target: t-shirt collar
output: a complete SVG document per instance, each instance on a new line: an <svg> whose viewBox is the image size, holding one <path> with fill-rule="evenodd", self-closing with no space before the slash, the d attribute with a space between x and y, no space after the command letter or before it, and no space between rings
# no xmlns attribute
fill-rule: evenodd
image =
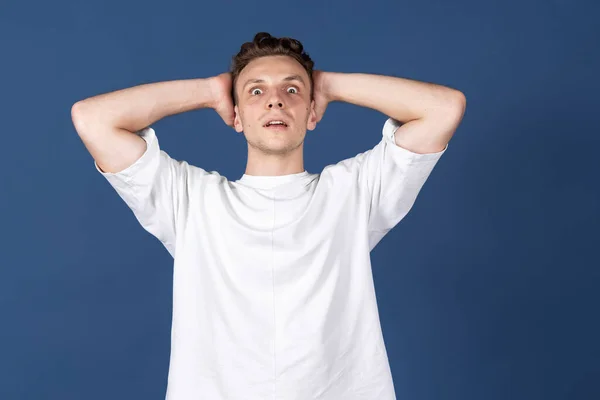
<svg viewBox="0 0 600 400"><path fill-rule="evenodd" d="M281 185L286 184L293 182L298 181L309 175L309 174L306 170L299 173L275 176L266 176L248 175L244 174L237 182L250 187L261 189L271 189Z"/></svg>

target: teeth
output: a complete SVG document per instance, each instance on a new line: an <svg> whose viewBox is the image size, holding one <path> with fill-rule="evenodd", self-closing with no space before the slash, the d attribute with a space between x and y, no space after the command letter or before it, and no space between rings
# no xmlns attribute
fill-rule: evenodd
<svg viewBox="0 0 600 400"><path fill-rule="evenodd" d="M267 123L267 126L274 125L285 125L285 123L281 121L272 121Z"/></svg>

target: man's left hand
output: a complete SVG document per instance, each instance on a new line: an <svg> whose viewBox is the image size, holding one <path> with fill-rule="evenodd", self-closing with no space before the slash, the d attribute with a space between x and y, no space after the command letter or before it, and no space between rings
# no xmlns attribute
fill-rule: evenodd
<svg viewBox="0 0 600 400"><path fill-rule="evenodd" d="M329 73L324 71L317 70L313 70L314 97L315 103L315 110L317 118L317 122L320 122L323 116L328 105L332 100L328 91L328 81Z"/></svg>

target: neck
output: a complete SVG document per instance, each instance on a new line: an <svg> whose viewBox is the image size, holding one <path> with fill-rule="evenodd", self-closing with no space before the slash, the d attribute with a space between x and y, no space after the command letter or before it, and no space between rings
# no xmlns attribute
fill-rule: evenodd
<svg viewBox="0 0 600 400"><path fill-rule="evenodd" d="M278 176L295 174L304 172L303 155L303 143L299 146L291 151L274 152L276 151L265 151L248 145L248 159L245 174L255 176Z"/></svg>

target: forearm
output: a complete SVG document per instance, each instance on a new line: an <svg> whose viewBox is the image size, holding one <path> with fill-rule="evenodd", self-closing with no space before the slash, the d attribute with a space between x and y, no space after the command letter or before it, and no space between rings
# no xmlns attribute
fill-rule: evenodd
<svg viewBox="0 0 600 400"><path fill-rule="evenodd" d="M212 106L213 96L210 78L202 79L194 79L167 81L145 84L91 97L76 103L73 107L72 114L83 120L84 129L91 129L98 124L127 130L133 132L140 130L167 116L201 108Z"/></svg>
<svg viewBox="0 0 600 400"><path fill-rule="evenodd" d="M324 90L331 101L342 101L376 110L401 122L406 122L422 118L432 114L442 114L454 109L457 102L463 95L457 90L439 85L396 77L368 74L327 72L328 76L324 81Z"/></svg>

